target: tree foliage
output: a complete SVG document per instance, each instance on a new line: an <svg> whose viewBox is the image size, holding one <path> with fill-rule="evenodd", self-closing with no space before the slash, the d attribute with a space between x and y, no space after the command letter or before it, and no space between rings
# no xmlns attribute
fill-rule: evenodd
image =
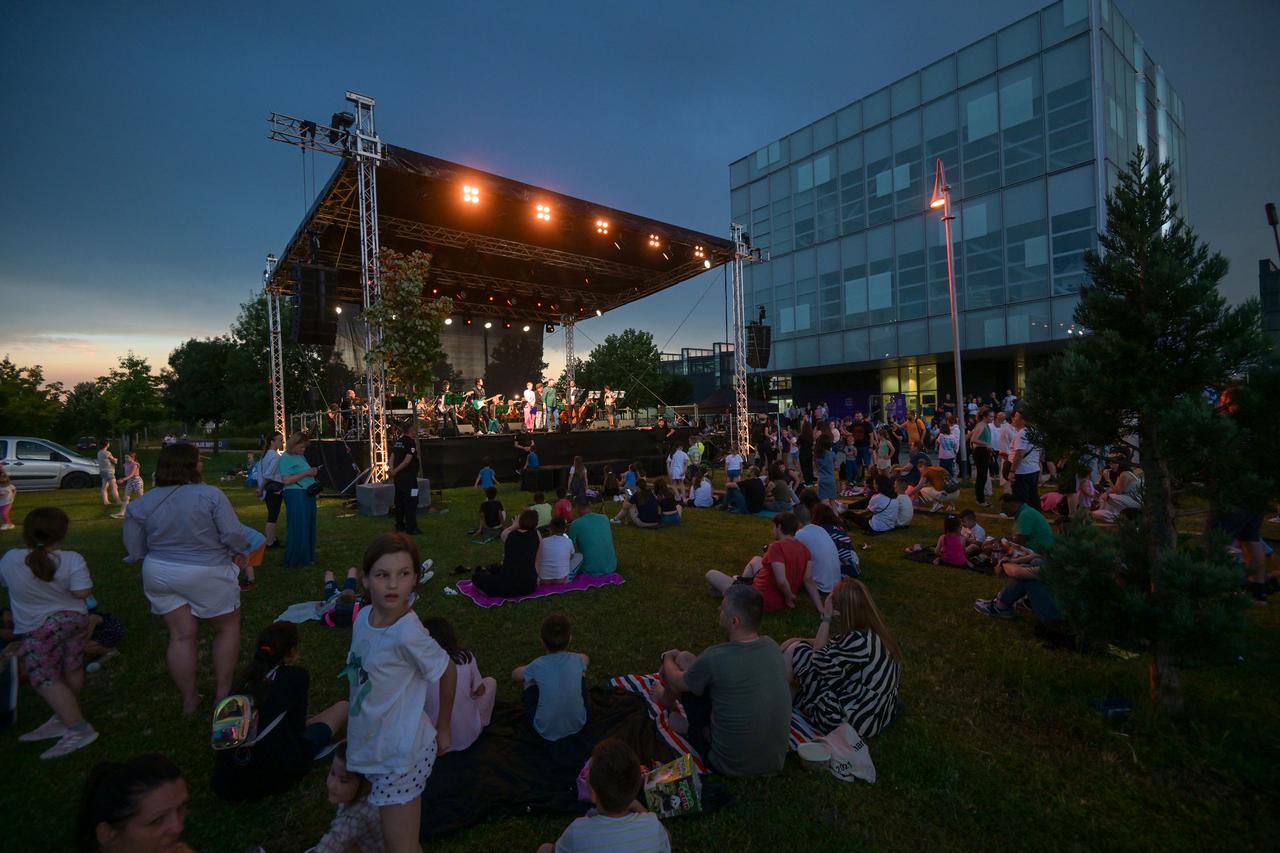
<svg viewBox="0 0 1280 853"><path fill-rule="evenodd" d="M57 383L45 384L42 367L38 365L27 367L18 366L6 355L0 362L0 433L47 436L54 426L61 405L60 396L63 387Z"/></svg>
<svg viewBox="0 0 1280 853"><path fill-rule="evenodd" d="M661 403L676 405L690 402L692 387L684 377L664 373L660 367L660 352L650 332L631 329L609 335L584 358L577 361L575 379L578 386L585 389L598 390L608 383L614 390L624 390L628 393L623 405L636 408L653 407ZM557 384L562 388L568 384L563 373Z"/></svg>
<svg viewBox="0 0 1280 853"><path fill-rule="evenodd" d="M270 336L266 294L260 293L241 305L239 314L231 329L231 338L237 344L235 354L227 361L228 383L233 389L231 419L238 423L264 426L270 423L272 412L270 377ZM332 358L332 347L297 344L287 330L291 328L292 308L288 299L281 300L282 349L285 401L287 411L300 411L306 407L313 378L323 375L326 365Z"/></svg>
<svg viewBox="0 0 1280 853"><path fill-rule="evenodd" d="M161 376L153 373L147 360L130 352L118 359L118 366L96 381L102 403L102 418L108 434L129 437L162 420L166 413L162 392Z"/></svg>
<svg viewBox="0 0 1280 853"><path fill-rule="evenodd" d="M1229 308L1216 288L1227 271L1227 261L1200 241L1172 204L1168 164L1153 164L1140 148L1107 198L1107 225L1099 240L1103 253L1087 253L1084 264L1091 284L1083 289L1074 319L1087 333L1028 379L1028 419L1051 454L1081 457L1121 447L1140 452L1144 483L1141 523L1119 530L1115 545L1108 545L1087 525L1072 526L1056 546L1045 576L1062 598L1064 607L1082 630L1096 637L1139 643L1150 651L1152 696L1169 712L1182 710L1178 662L1194 649L1209 656L1232 647L1240 629L1238 603L1241 572L1228 570L1218 547L1178 543L1174 491L1214 468L1223 456L1222 436L1235 436L1238 427L1216 416L1201 396L1205 388L1222 388L1232 379L1261 366L1268 350L1255 300Z"/></svg>
<svg viewBox="0 0 1280 853"><path fill-rule="evenodd" d="M165 399L176 417L184 421L213 424L216 451L222 425L232 417L235 389L227 380L231 359L235 356L237 345L227 336L212 338L187 340L171 353L169 360L170 371L165 377Z"/></svg>
<svg viewBox="0 0 1280 853"><path fill-rule="evenodd" d="M542 336L538 333L525 333L513 330L505 332L490 351L485 376L486 387L493 393L509 394L514 391L522 391L527 381L539 382L544 378L548 365L543 359Z"/></svg>
<svg viewBox="0 0 1280 853"><path fill-rule="evenodd" d="M440 343L443 321L453 310L452 301L446 298L428 299L426 289L430 268L431 255L418 251L406 255L385 248L380 255L380 302L364 311L364 320L382 328L380 340L365 357L372 363L381 362L388 380L396 384L401 393L414 397L432 394L435 379L433 368L444 355Z"/></svg>

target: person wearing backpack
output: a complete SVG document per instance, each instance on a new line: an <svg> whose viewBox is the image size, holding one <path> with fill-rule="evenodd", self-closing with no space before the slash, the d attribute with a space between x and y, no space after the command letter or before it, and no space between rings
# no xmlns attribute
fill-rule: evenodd
<svg viewBox="0 0 1280 853"><path fill-rule="evenodd" d="M293 623L280 621L269 625L258 637L252 661L236 680L228 702L249 700L253 722L249 727L249 736L238 745L217 749L211 787L220 798L231 801L249 801L286 791L294 787L312 767L314 761L344 728L348 713L348 701L339 701L313 717L308 716L309 672L296 665L300 652L297 627Z"/></svg>

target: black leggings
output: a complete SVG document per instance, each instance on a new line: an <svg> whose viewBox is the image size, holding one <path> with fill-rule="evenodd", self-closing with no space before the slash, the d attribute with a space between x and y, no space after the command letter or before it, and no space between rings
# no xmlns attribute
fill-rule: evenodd
<svg viewBox="0 0 1280 853"><path fill-rule="evenodd" d="M973 462L976 474L975 481L975 492L978 504L986 503L986 488L990 471L990 447L978 445L973 448Z"/></svg>
<svg viewBox="0 0 1280 853"><path fill-rule="evenodd" d="M267 510L267 523L276 523L278 520L283 500L283 492L274 492L267 490L264 494L264 500Z"/></svg>

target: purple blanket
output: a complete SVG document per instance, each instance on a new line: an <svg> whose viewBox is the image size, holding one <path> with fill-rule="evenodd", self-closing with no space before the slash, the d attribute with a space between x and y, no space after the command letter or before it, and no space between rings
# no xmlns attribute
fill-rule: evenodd
<svg viewBox="0 0 1280 853"><path fill-rule="evenodd" d="M469 598L479 606L487 608L501 605L507 602L516 602L574 591L624 583L626 578L615 572L603 575L579 574L572 582L565 584L540 586L532 593L520 596L507 598L489 596L476 589L471 580L461 580L456 583L458 591Z"/></svg>

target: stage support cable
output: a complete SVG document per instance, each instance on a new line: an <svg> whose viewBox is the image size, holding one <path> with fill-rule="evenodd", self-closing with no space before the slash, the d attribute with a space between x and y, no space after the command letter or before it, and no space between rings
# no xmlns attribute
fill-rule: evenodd
<svg viewBox="0 0 1280 853"><path fill-rule="evenodd" d="M283 350L279 293L271 287L271 281L277 262L275 254L267 254L263 275L263 284L268 318L269 340L270 378L274 429L287 438L287 420L284 389Z"/></svg>
<svg viewBox="0 0 1280 853"><path fill-rule="evenodd" d="M566 381L574 381L576 370L574 348L574 325L575 319L573 315L563 315L561 320L564 333L566 365L565 371L566 375Z"/></svg>

